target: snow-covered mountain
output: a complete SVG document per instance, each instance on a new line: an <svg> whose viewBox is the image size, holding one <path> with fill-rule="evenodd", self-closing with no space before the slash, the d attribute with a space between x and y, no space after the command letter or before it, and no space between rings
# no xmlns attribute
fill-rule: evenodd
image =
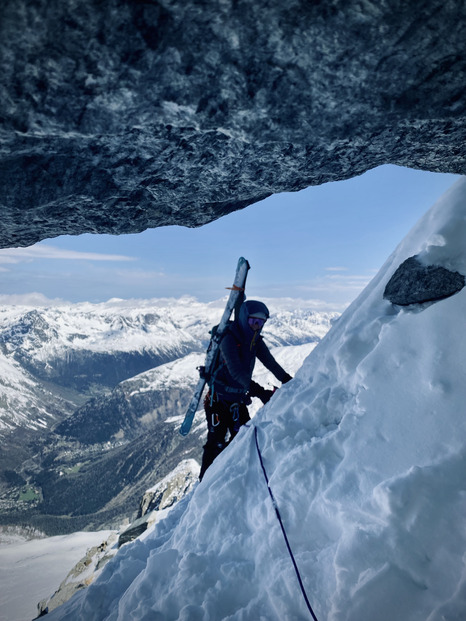
<svg viewBox="0 0 466 621"><path fill-rule="evenodd" d="M114 301L99 305L81 304L50 308L2 308L0 339L5 370L0 383L4 444L9 448L0 456L0 519L5 523L29 523L52 535L87 528L117 528L123 518L134 517L141 494L158 480L168 475L182 459L200 459L206 420L199 414L192 433L185 439L179 435L178 428L198 378L197 368L203 360L210 329L222 316L224 300L205 305L190 298L178 300ZM265 333L270 346L289 372L294 373L307 355L329 328L337 313L315 312L310 303L286 300L268 300L272 316ZM269 381L258 363L257 375L265 384ZM252 414L260 407L258 402L252 407Z"/></svg>
<svg viewBox="0 0 466 621"><path fill-rule="evenodd" d="M209 306L197 304L195 300L182 299L169 301L157 300L128 303L116 301L98 305L81 304L50 308L6 307L0 309L0 337L2 373L2 383L0 387L0 433L20 427L50 426L65 417L92 395L107 392L119 382L160 364L173 360L190 352L200 350L209 314ZM68 407L63 406L64 399L68 401Z"/></svg>
<svg viewBox="0 0 466 621"><path fill-rule="evenodd" d="M407 258L416 255L424 266L440 266L466 275L466 180L462 179L424 216L390 257L374 279L309 356L293 381L284 386L214 463L192 495L181 501L147 538L124 547L105 568L97 582L51 614L49 620L197 619L294 620L311 618L311 612L318 621L423 621L458 620L466 618L466 532L465 527L466 403L464 318L466 314L466 289L441 301L399 307L382 297L389 278ZM273 493L289 543L287 548L268 489Z"/></svg>
<svg viewBox="0 0 466 621"><path fill-rule="evenodd" d="M209 330L221 318L223 299L206 305L186 296L180 299L132 300L114 300L101 304L78 304L47 308L38 308L15 306L0 308L0 435L18 428L47 428L67 416L86 399L95 394L105 393L122 381L157 366L180 358L191 352L203 353L209 336ZM336 313L313 311L308 304L286 300L270 300L273 315L267 327L267 335L271 345L295 345L307 342L317 342L327 331Z"/></svg>

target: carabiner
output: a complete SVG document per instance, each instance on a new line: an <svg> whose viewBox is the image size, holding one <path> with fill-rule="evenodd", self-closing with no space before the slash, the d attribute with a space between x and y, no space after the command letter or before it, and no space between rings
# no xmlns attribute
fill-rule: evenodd
<svg viewBox="0 0 466 621"><path fill-rule="evenodd" d="M239 404L237 403L233 403L230 407L230 411L232 414L232 418L234 422L237 422L239 419Z"/></svg>

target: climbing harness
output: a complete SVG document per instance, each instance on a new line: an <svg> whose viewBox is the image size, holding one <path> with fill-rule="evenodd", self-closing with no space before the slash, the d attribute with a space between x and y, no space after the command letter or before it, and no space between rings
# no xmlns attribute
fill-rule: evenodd
<svg viewBox="0 0 466 621"><path fill-rule="evenodd" d="M257 434L257 428L253 423L255 443L259 459L272 503L283 534L284 539L290 556L295 570L302 594L308 609L314 621L318 621L307 596L299 570L290 545L279 510L278 506L269 483L269 481L259 446Z"/></svg>

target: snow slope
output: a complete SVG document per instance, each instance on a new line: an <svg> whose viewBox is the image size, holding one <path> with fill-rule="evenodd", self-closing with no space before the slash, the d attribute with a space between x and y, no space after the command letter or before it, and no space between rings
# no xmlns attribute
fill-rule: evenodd
<svg viewBox="0 0 466 621"><path fill-rule="evenodd" d="M382 298L385 284L404 258L420 253L424 261L466 273L466 179L462 179L425 215L387 261L382 270L313 351L293 381L281 389L253 421L270 483L309 599L318 621L457 621L466 618L466 488L465 345L466 289L447 300L417 308L396 308ZM215 462L191 496L180 502L165 520L144 540L125 546L105 568L98 581L49 616L50 620L123 621L187 620L290 621L310 618L266 487L254 441L254 429L251 422Z"/></svg>

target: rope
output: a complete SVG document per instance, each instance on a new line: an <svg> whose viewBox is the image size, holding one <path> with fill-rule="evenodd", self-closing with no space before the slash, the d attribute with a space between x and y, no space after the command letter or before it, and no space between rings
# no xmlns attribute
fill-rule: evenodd
<svg viewBox="0 0 466 621"><path fill-rule="evenodd" d="M255 442L259 459L267 486L277 518L279 522L287 548L294 567L302 594L308 609L314 621L318 621L307 596L299 570L294 556L285 530L278 506L269 483L269 481L258 442L257 432L257 428L254 424L254 432Z"/></svg>

